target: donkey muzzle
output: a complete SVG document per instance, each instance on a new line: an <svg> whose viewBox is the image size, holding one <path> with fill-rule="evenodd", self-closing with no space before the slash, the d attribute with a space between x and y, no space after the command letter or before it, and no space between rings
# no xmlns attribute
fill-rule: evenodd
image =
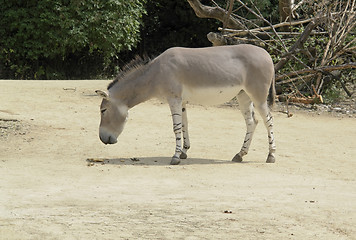
<svg viewBox="0 0 356 240"><path fill-rule="evenodd" d="M106 138L104 138L100 136L100 140L106 145L109 144L113 144L117 143L117 139L110 136Z"/></svg>
<svg viewBox="0 0 356 240"><path fill-rule="evenodd" d="M100 129L99 136L100 140L105 144L113 144L117 143L117 137L114 136L108 133L107 132Z"/></svg>

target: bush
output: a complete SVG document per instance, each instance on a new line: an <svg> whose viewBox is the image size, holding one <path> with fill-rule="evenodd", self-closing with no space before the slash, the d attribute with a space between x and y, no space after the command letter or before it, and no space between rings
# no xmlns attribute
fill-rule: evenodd
<svg viewBox="0 0 356 240"><path fill-rule="evenodd" d="M132 0L128 1L116 0L109 0L105 1L97 0L84 1L76 0L44 0L12 1L0 0L0 10L1 14L0 23L0 78L41 79L80 78L87 78L95 76L107 68L112 60L118 57L119 52L123 50L129 50L135 46L139 40L139 32L142 16L145 12L144 5L145 0Z"/></svg>

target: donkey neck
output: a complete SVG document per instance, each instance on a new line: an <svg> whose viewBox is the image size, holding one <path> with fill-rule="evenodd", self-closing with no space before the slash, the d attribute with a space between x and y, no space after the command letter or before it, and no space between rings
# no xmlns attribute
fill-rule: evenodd
<svg viewBox="0 0 356 240"><path fill-rule="evenodd" d="M153 86L152 82L154 78L151 70L150 72L149 66L145 66L147 67L142 71L138 71L133 73L121 80L117 83L109 90L110 96L117 100L121 101L121 102L130 108L135 106L152 98L153 96Z"/></svg>

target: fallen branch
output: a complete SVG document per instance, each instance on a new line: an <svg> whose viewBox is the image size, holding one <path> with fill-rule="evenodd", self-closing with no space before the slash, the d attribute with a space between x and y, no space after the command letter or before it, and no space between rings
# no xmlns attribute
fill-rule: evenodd
<svg viewBox="0 0 356 240"><path fill-rule="evenodd" d="M305 81L311 79L316 75L314 74L307 74L309 75L305 75L292 78L281 81L276 82L276 85L282 85L287 83L291 83L299 80L303 80Z"/></svg>
<svg viewBox="0 0 356 240"><path fill-rule="evenodd" d="M316 104L323 103L323 99L321 95L315 95L311 97L293 97L283 96L279 95L278 98L280 102L291 102L295 103L312 104Z"/></svg>
<svg viewBox="0 0 356 240"><path fill-rule="evenodd" d="M271 32L269 32L256 30L252 29L254 30L236 30L229 34L225 34L225 36L232 37L238 36L241 37L246 36L252 33L255 33L256 35L271 36L275 33ZM301 35L301 33L299 32L277 32L278 35L287 35L292 36ZM326 35L329 33L327 32L323 32L313 31L309 34L312 35ZM220 28L217 29L220 31L226 31L226 29Z"/></svg>
<svg viewBox="0 0 356 240"><path fill-rule="evenodd" d="M356 68L356 63L354 62L353 62L345 64L332 66L323 66L321 67L304 69L287 73L279 75L277 75L275 79L277 81L284 78L308 73L313 73L326 72L330 72L335 70L352 69Z"/></svg>
<svg viewBox="0 0 356 240"><path fill-rule="evenodd" d="M348 97L352 97L353 93L350 92L347 88L345 84L341 79L340 81L341 85L343 89L346 93L348 96Z"/></svg>

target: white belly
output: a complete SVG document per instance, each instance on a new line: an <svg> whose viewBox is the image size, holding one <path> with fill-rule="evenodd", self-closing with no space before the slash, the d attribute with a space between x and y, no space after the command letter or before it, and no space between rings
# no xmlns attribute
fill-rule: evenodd
<svg viewBox="0 0 356 240"><path fill-rule="evenodd" d="M194 88L184 87L182 96L184 101L189 103L205 105L216 105L225 103L229 101L233 98L240 92L241 88L241 87L232 86L234 87L229 86L231 87L227 87L205 88Z"/></svg>

